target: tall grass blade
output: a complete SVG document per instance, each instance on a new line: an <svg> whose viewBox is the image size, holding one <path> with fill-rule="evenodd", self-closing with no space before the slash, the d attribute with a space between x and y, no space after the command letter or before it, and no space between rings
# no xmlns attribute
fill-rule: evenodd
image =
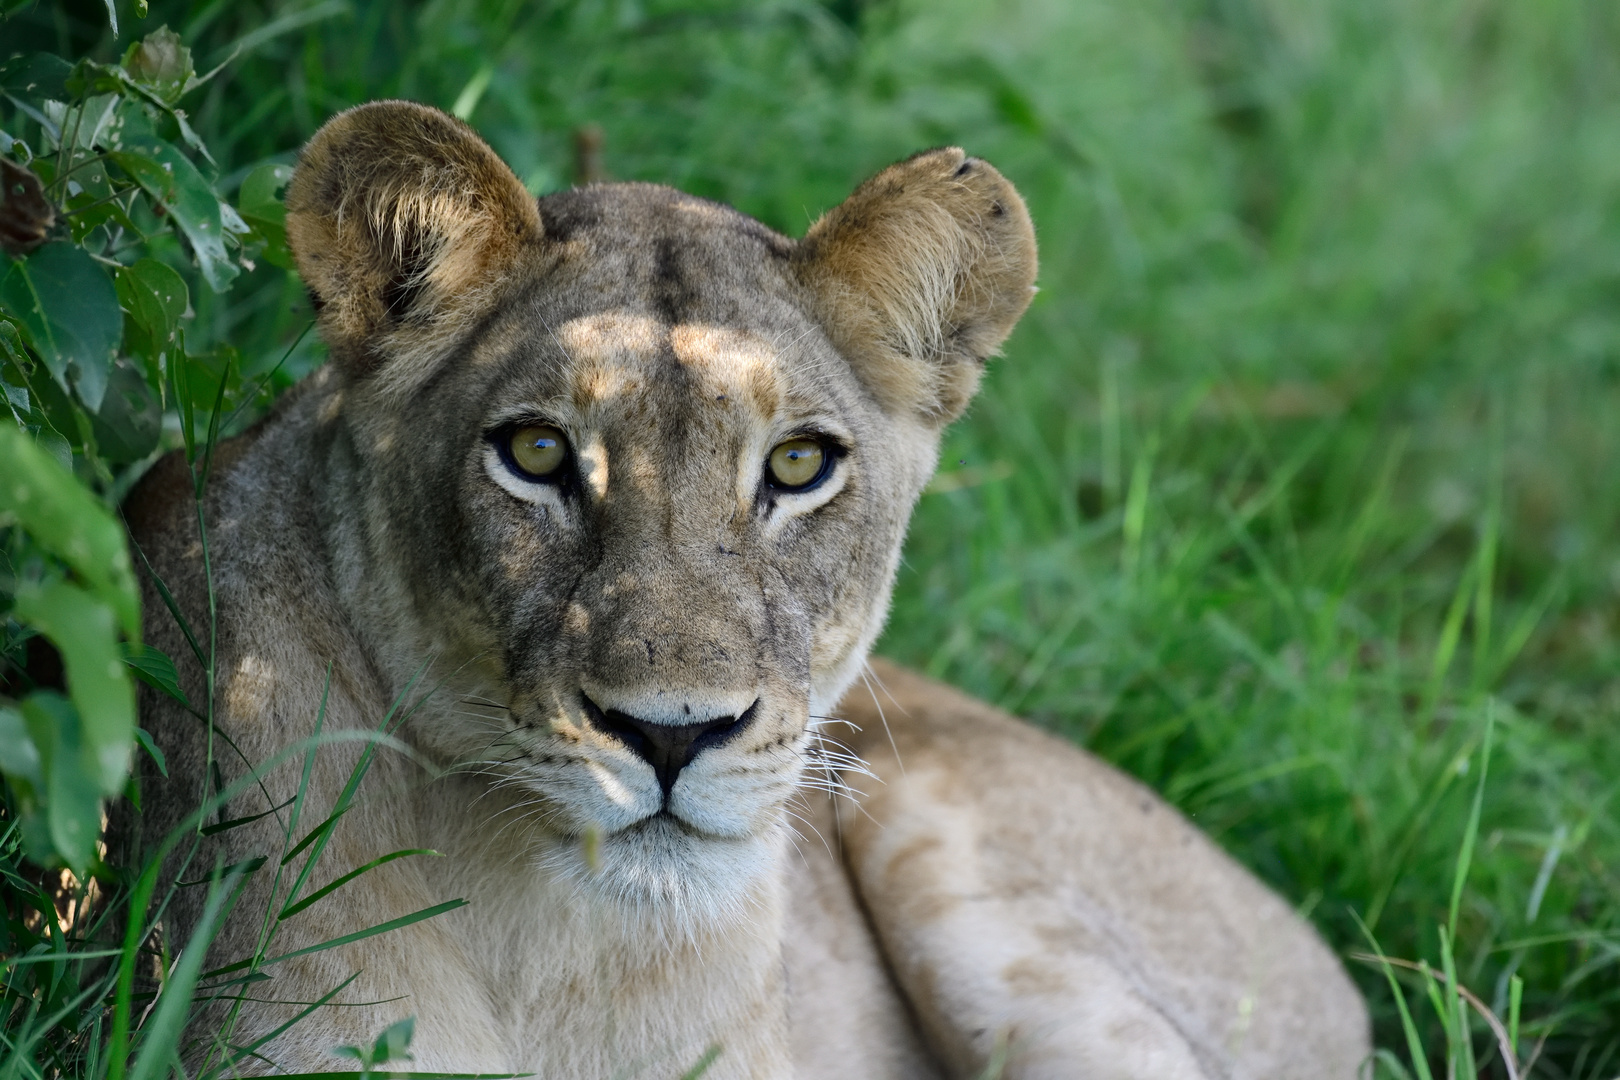
<svg viewBox="0 0 1620 1080"><path fill-rule="evenodd" d="M141 1053L129 1075L129 1080L156 1080L164 1074L175 1057L178 1042L188 1017L203 958L223 919L238 894L236 886L243 878L239 872L217 880L212 886L193 933L157 999L149 1020L141 1027Z"/></svg>
<svg viewBox="0 0 1620 1080"><path fill-rule="evenodd" d="M1403 991L1394 974L1394 967L1384 955L1376 939L1360 915L1352 911L1352 917L1371 947L1373 959L1378 963L1386 979L1391 995L1395 1002L1416 1080L1434 1080L1426 1059L1423 1041L1411 1014Z"/></svg>
<svg viewBox="0 0 1620 1080"><path fill-rule="evenodd" d="M1453 878L1446 929L1448 942L1454 940L1463 892L1471 866L1479 828L1486 782L1490 764L1495 726L1495 699L1489 697L1486 702L1486 722L1480 759L1479 776Z"/></svg>
<svg viewBox="0 0 1620 1080"><path fill-rule="evenodd" d="M360 876L376 868L400 858L418 855L440 856L439 852L428 849L405 849L395 851L370 861L362 866L343 875L294 904L286 905L278 916L278 921L287 919L306 909Z"/></svg>
<svg viewBox="0 0 1620 1080"><path fill-rule="evenodd" d="M255 964L259 969L294 958L335 948L405 927L467 905L467 900L455 899L346 935L272 957L260 960L250 957L213 969L201 977L209 979L243 969Z"/></svg>

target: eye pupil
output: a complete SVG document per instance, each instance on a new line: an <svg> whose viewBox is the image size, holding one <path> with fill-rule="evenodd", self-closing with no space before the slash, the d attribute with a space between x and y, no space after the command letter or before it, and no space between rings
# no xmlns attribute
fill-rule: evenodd
<svg viewBox="0 0 1620 1080"><path fill-rule="evenodd" d="M530 479L549 479L560 470L567 458L567 440L560 430L550 425L525 425L514 430L507 445L512 463L517 471Z"/></svg>
<svg viewBox="0 0 1620 1080"><path fill-rule="evenodd" d="M825 477L829 456L824 445L815 439L801 438L781 443L771 451L766 464L767 479L773 486L786 490L803 490L813 486Z"/></svg>

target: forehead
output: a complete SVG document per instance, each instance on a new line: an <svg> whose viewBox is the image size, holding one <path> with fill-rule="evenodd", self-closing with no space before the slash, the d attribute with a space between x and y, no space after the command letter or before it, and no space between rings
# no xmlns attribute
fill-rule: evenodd
<svg viewBox="0 0 1620 1080"><path fill-rule="evenodd" d="M852 379L812 318L787 263L793 243L731 209L651 185L609 185L542 199L541 208L555 260L524 294L509 305L488 336L485 354L499 371L495 394L511 402L546 400L586 414L625 400L670 406L680 399L743 405L762 416L831 408L848 396Z"/></svg>

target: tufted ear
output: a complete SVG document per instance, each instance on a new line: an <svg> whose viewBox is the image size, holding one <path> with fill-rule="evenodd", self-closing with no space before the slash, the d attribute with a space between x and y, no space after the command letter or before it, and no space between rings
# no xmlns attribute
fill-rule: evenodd
<svg viewBox="0 0 1620 1080"><path fill-rule="evenodd" d="M352 374L365 374L385 364L429 364L453 338L487 311L499 286L525 247L536 244L544 233L536 202L500 158L467 125L437 110L410 102L384 101L355 107L329 120L304 147L287 192L287 233L301 275L317 305L322 330L335 358Z"/></svg>
<svg viewBox="0 0 1620 1080"><path fill-rule="evenodd" d="M865 383L890 411L912 410L941 425L960 415L975 392L985 359L995 353L1031 300L1037 265L1034 233L1025 205L1015 189L992 166L953 147L921 153L876 175L813 225L794 254L799 278L813 293L821 322Z"/></svg>

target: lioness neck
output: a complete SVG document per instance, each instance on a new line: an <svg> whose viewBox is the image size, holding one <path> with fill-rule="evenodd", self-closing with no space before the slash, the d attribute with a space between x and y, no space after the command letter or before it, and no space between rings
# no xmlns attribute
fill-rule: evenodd
<svg viewBox="0 0 1620 1080"><path fill-rule="evenodd" d="M467 778L444 778L414 801L415 833L449 858L420 861L427 893L435 899L464 896L470 907L442 921L446 947L416 960L423 969L413 988L431 983L449 962L462 965L483 991L474 1002L450 1001L430 1012L420 1003L417 1067L467 1069L465 1033L485 1028L502 1053L491 1065L553 1077L682 1075L714 1046L724 1046L707 1077L770 1077L788 1074L780 877L771 876L723 923L681 924L656 911L612 903L574 873L574 842L523 829L520 805L496 803L486 786ZM483 1015L460 1018L466 1009Z"/></svg>

